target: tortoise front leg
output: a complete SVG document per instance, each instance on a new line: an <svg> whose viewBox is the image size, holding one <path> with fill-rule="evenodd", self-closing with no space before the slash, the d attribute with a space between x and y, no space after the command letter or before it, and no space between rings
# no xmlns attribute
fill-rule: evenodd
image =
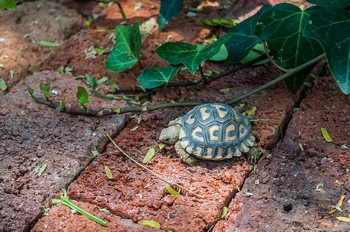
<svg viewBox="0 0 350 232"><path fill-rule="evenodd" d="M187 153L185 149L181 146L180 142L176 142L178 143L175 143L175 149L177 154L181 159L184 163L191 165L191 166L195 164L196 160L196 158Z"/></svg>

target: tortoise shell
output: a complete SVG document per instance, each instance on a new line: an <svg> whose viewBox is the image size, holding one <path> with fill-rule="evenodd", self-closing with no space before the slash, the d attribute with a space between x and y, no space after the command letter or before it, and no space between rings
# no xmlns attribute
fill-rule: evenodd
<svg viewBox="0 0 350 232"><path fill-rule="evenodd" d="M192 154L201 159L217 160L228 159L237 156L241 156L242 152L247 153L251 147L255 146L255 137L251 134L252 128L248 117L246 117L228 105L220 103L210 103L197 106L183 116L177 119L177 122L181 127L179 138L180 145L185 149L187 153Z"/></svg>

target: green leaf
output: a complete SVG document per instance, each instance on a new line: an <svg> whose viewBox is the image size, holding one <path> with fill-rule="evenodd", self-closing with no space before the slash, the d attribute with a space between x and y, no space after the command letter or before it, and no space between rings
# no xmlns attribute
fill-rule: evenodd
<svg viewBox="0 0 350 232"><path fill-rule="evenodd" d="M106 84L104 83L108 82L109 78L105 76L97 80L97 84Z"/></svg>
<svg viewBox="0 0 350 232"><path fill-rule="evenodd" d="M12 11L16 10L16 1L14 0L0 0L0 9L5 9L12 10Z"/></svg>
<svg viewBox="0 0 350 232"><path fill-rule="evenodd" d="M169 65L164 67L158 68L145 68L142 73L137 79L138 82L143 88L147 89L151 89L162 85L167 83L172 80L174 76L175 76L180 68L179 64L178 66Z"/></svg>
<svg viewBox="0 0 350 232"><path fill-rule="evenodd" d="M40 90L43 95L45 98L49 97L50 93L50 83L45 84L41 83L40 84Z"/></svg>
<svg viewBox="0 0 350 232"><path fill-rule="evenodd" d="M104 166L105 173L108 179L113 180L113 176L111 171L109 167L108 166Z"/></svg>
<svg viewBox="0 0 350 232"><path fill-rule="evenodd" d="M131 67L137 62L140 56L141 44L141 34L138 21L131 26L125 26L121 25L116 27L115 32L116 30L115 45L107 60L105 64L107 68L112 71L119 72Z"/></svg>
<svg viewBox="0 0 350 232"><path fill-rule="evenodd" d="M4 79L2 78L0 78L0 88L2 91L6 91L8 87Z"/></svg>
<svg viewBox="0 0 350 232"><path fill-rule="evenodd" d="M208 18L203 19L197 18L195 20L195 24L199 26L212 26L210 27L220 26L224 27L229 28L235 27L240 22L239 20L235 20L219 18L207 19Z"/></svg>
<svg viewBox="0 0 350 232"><path fill-rule="evenodd" d="M166 145L161 143L159 144L158 145L158 146L161 151L165 146Z"/></svg>
<svg viewBox="0 0 350 232"><path fill-rule="evenodd" d="M350 0L306 0L309 2L313 4L315 4L321 6L334 6L344 8L350 4Z"/></svg>
<svg viewBox="0 0 350 232"><path fill-rule="evenodd" d="M232 35L231 34L227 34L215 42L209 45L203 47L199 47L189 44L181 42L168 42L162 45L156 49L157 54L161 57L166 60L173 65L184 64L191 73L194 74L199 65L204 61L209 59L219 52L220 48Z"/></svg>
<svg viewBox="0 0 350 232"><path fill-rule="evenodd" d="M161 32L170 19L179 14L183 6L184 0L161 0L161 5L159 15L159 32Z"/></svg>
<svg viewBox="0 0 350 232"><path fill-rule="evenodd" d="M89 85L92 91L92 93L95 93L96 92L97 82L96 80L92 75L88 74L86 76L86 81L87 85Z"/></svg>
<svg viewBox="0 0 350 232"><path fill-rule="evenodd" d="M225 45L221 45L220 48L219 52L213 56L208 60L212 61L222 61L226 60L228 56L228 52Z"/></svg>
<svg viewBox="0 0 350 232"><path fill-rule="evenodd" d="M181 194L170 186L165 186L165 188L171 195L176 196L180 196Z"/></svg>
<svg viewBox="0 0 350 232"><path fill-rule="evenodd" d="M47 168L47 164L45 162L41 167L38 173L39 178L40 177L46 169Z"/></svg>
<svg viewBox="0 0 350 232"><path fill-rule="evenodd" d="M255 15L251 17L240 23L229 32L232 36L225 44L229 55L226 61L230 63L234 63L239 62L247 56L251 50L257 43L261 41L259 37L254 34L256 25L261 15L272 7L269 5L264 5Z"/></svg>
<svg viewBox="0 0 350 232"><path fill-rule="evenodd" d="M38 44L45 47L57 47L61 45L58 43L46 41L39 41Z"/></svg>
<svg viewBox="0 0 350 232"><path fill-rule="evenodd" d="M150 160L154 157L156 153L154 148L152 146L148 151L142 162L145 164L148 164Z"/></svg>
<svg viewBox="0 0 350 232"><path fill-rule="evenodd" d="M350 224L350 217L347 217L339 216L335 218L339 221L345 222L349 222Z"/></svg>
<svg viewBox="0 0 350 232"><path fill-rule="evenodd" d="M331 8L325 7L313 13L305 30L305 35L320 42L325 51L329 67L333 76L343 93L348 94L350 93L350 43L349 37L350 33L350 13L339 8Z"/></svg>
<svg viewBox="0 0 350 232"><path fill-rule="evenodd" d="M84 87L78 86L77 97L78 100L80 104L84 105L88 102L88 98L89 96L87 91Z"/></svg>
<svg viewBox="0 0 350 232"><path fill-rule="evenodd" d="M311 13L318 10L318 7L311 7L303 11L301 9L294 5L286 3L282 3L274 6L263 14L259 19L256 28L256 33L262 39L266 41L271 54L275 60L276 64L284 69L290 69L301 65L318 56L323 53L322 46L316 41L310 38L303 36L304 28L309 22ZM288 86L292 92L296 92L302 84L312 68L312 67L289 78L287 82Z"/></svg>
<svg viewBox="0 0 350 232"><path fill-rule="evenodd" d="M257 43L253 48L248 54L247 56L240 61L243 64L251 61L255 59L256 59L261 56L261 54L265 53L264 48L264 47L261 43ZM269 62L269 60L267 57L266 59L256 63L253 65L260 65L265 64Z"/></svg>
<svg viewBox="0 0 350 232"><path fill-rule="evenodd" d="M158 229L160 228L160 224L157 222L153 220L141 220L143 221L139 221L138 224L154 228L158 228Z"/></svg>
<svg viewBox="0 0 350 232"><path fill-rule="evenodd" d="M93 215L79 207L73 204L69 199L65 190L64 189L64 193L61 199L52 199L52 204L62 204L69 207L73 210L94 221L97 223L98 223L103 226L107 226L107 222L98 217Z"/></svg>
<svg viewBox="0 0 350 232"><path fill-rule="evenodd" d="M28 85L27 90L28 92L31 97L35 96L34 95L34 90L30 87Z"/></svg>
<svg viewBox="0 0 350 232"><path fill-rule="evenodd" d="M65 103L65 99L63 98L60 102L58 106L56 108L57 113L58 112L62 111L63 107L64 109Z"/></svg>
<svg viewBox="0 0 350 232"><path fill-rule="evenodd" d="M325 141L330 142L332 142L333 141L331 137L326 129L322 127L321 130L322 136L324 137Z"/></svg>

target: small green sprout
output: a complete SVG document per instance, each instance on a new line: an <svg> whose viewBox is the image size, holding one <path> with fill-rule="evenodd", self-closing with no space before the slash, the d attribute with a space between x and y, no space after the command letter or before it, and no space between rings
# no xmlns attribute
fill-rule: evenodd
<svg viewBox="0 0 350 232"><path fill-rule="evenodd" d="M107 226L107 222L100 218L91 214L86 211L75 205L70 201L68 196L66 190L62 190L62 195L60 199L56 199L56 198L52 200L52 204L56 205L57 204L61 204L67 206L75 211L92 220L103 226Z"/></svg>

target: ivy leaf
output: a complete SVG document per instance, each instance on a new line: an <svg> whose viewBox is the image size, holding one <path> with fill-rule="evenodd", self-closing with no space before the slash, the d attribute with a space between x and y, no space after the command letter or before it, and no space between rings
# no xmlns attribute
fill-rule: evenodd
<svg viewBox="0 0 350 232"><path fill-rule="evenodd" d="M152 146L148 151L142 162L142 163L147 164L148 164L150 160L154 157L156 153L154 148Z"/></svg>
<svg viewBox="0 0 350 232"><path fill-rule="evenodd" d="M233 35L227 34L215 42L209 45L202 47L197 46L186 43L180 42L169 42L165 43L156 49L157 54L168 62L173 65L184 64L191 73L194 74L199 65L204 61L209 59L219 52L221 46Z"/></svg>
<svg viewBox="0 0 350 232"><path fill-rule="evenodd" d="M257 35L266 42L271 54L272 54L277 65L285 69L291 69L307 62L323 53L322 46L316 41L310 38L303 36L304 29L307 23L309 23L310 18L310 14L319 9L319 7L311 7L303 11L295 5L286 3L282 3L274 6L263 14L259 19L256 28ZM292 92L296 92L302 84L313 67L311 67L289 78L287 84Z"/></svg>
<svg viewBox="0 0 350 232"><path fill-rule="evenodd" d="M119 72L131 67L137 62L140 56L141 44L141 34L138 21L131 26L125 26L121 25L116 27L115 32L116 30L115 45L108 58L104 65L111 71Z"/></svg>
<svg viewBox="0 0 350 232"><path fill-rule="evenodd" d="M87 91L84 87L78 86L77 97L78 100L80 104L84 105L88 102L88 98L89 96Z"/></svg>
<svg viewBox="0 0 350 232"><path fill-rule="evenodd" d="M179 14L183 6L184 0L161 0L161 4L159 16L159 32L161 32L170 19Z"/></svg>
<svg viewBox="0 0 350 232"><path fill-rule="evenodd" d="M225 45L221 45L220 48L219 52L213 56L208 60L212 61L216 61L218 62L220 61L224 61L226 60L228 56L228 52Z"/></svg>
<svg viewBox="0 0 350 232"><path fill-rule="evenodd" d="M41 83L40 84L40 90L43 95L45 98L49 97L50 93L50 83L45 84Z"/></svg>
<svg viewBox="0 0 350 232"><path fill-rule="evenodd" d="M325 51L330 70L332 74L339 86L342 92L346 94L350 94L350 42L349 38L350 26L350 14L345 10L338 8L334 8L330 9L325 7L313 13L305 30L305 35L320 42Z"/></svg>
<svg viewBox="0 0 350 232"><path fill-rule="evenodd" d="M239 61L243 64L251 61L255 59L256 59L261 56L261 54L265 53L264 48L264 47L261 43L257 43L253 48L248 54L246 57ZM260 65L265 64L269 62L269 60L267 57L266 59L261 61L254 64L252 65Z"/></svg>
<svg viewBox="0 0 350 232"><path fill-rule="evenodd" d="M6 9L14 11L16 10L16 1L14 0L0 0L0 9Z"/></svg>
<svg viewBox="0 0 350 232"><path fill-rule="evenodd" d="M307 2L321 6L334 6L344 8L350 4L350 1L348 0L330 0L332 1L328 0L307 0Z"/></svg>
<svg viewBox="0 0 350 232"><path fill-rule="evenodd" d="M159 68L145 68L142 73L137 79L138 82L143 88L150 89L157 87L169 82L177 73L180 68L180 65L175 66L173 65L163 67Z"/></svg>
<svg viewBox="0 0 350 232"><path fill-rule="evenodd" d="M251 17L240 23L229 32L232 36L225 44L228 51L228 57L226 61L230 63L235 63L240 61L247 56L254 46L259 42L261 42L260 38L254 34L256 25L261 15L272 7L269 5L264 5L255 15Z"/></svg>

